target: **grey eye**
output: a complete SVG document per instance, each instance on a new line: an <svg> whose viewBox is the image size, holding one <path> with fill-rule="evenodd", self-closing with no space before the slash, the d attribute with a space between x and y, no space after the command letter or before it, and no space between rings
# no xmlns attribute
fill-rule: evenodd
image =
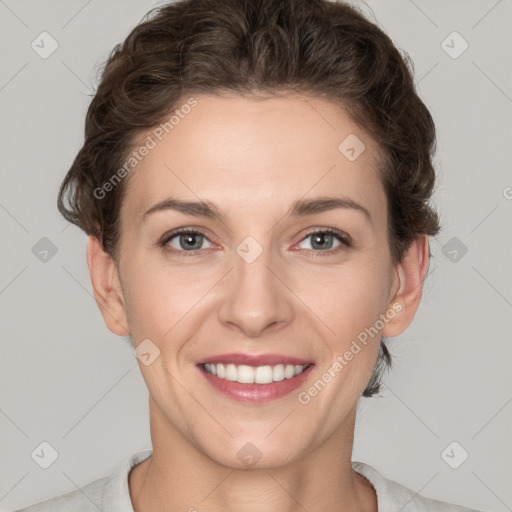
<svg viewBox="0 0 512 512"><path fill-rule="evenodd" d="M180 251L189 251L200 250L204 248L202 246L204 241L207 241L207 239L202 233L193 231L187 232L181 232L173 235L167 240L166 245L170 245L174 249Z"/></svg>
<svg viewBox="0 0 512 512"><path fill-rule="evenodd" d="M311 246L304 249L323 250L328 250L333 248L334 239L338 239L338 246L344 242L338 234L328 231L316 231L307 235L301 243L307 241L305 240L311 239L309 244Z"/></svg>

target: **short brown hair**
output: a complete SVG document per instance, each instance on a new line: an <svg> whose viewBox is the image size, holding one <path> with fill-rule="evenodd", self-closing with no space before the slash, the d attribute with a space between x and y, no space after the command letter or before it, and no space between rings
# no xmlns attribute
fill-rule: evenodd
<svg viewBox="0 0 512 512"><path fill-rule="evenodd" d="M438 215L429 204L435 181L432 159L435 148L435 127L430 113L416 93L413 81L413 67L408 55L403 56L384 32L355 8L345 3L323 0L178 0L150 11L121 44L116 45L104 65L100 81L87 113L85 125L85 140L59 190L58 209L67 220L100 240L105 251L118 263L120 208L127 180L123 180L101 199L96 198L95 190L102 187L120 166L139 135L163 122L176 107L182 95L195 92L218 94L225 92L248 94L262 91L276 94L288 90L319 96L343 106L352 118L378 143L382 153L380 172L388 203L388 240L394 265L398 262L418 234L436 235L440 229ZM378 392L382 370L391 364L391 356L381 336L377 366L362 396L371 396Z"/></svg>

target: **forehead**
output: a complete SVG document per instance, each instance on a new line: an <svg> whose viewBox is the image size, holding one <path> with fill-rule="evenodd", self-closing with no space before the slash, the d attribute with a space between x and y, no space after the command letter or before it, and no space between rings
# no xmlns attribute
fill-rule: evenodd
<svg viewBox="0 0 512 512"><path fill-rule="evenodd" d="M122 217L130 222L138 222L147 208L171 195L193 200L207 200L217 204L224 210L234 209L236 214L260 214L272 204L280 211L299 197L340 194L363 204L378 216L386 202L382 186L378 177L379 147L349 116L342 108L327 100L306 96L268 97L194 95L195 107L179 109L182 105L192 104L188 95L175 105L178 112L167 125L161 125L142 134L139 140L150 148L129 175L122 207Z"/></svg>

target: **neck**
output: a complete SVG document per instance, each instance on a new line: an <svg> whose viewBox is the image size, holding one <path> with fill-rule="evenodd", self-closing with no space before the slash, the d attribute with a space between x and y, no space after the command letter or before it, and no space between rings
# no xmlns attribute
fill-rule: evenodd
<svg viewBox="0 0 512 512"><path fill-rule="evenodd" d="M232 512L243 510L254 512L295 512L299 510L316 510L377 512L377 502L375 491L367 480L352 469L351 459L355 418L355 407L346 422L323 443L299 459L285 465L256 469L239 469L223 466L210 458L168 424L150 400L151 435L153 446L152 455L132 469L129 475L130 495L135 512L153 512L172 509L193 512L204 510L211 512Z"/></svg>

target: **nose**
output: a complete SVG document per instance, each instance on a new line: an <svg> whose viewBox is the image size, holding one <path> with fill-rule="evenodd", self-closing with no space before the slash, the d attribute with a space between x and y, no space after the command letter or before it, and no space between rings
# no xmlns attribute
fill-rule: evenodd
<svg viewBox="0 0 512 512"><path fill-rule="evenodd" d="M240 330L246 337L255 338L260 336L267 330L279 330L292 321L294 313L293 304L293 294L287 286L284 266L273 261L269 250L265 249L256 260L249 263L236 253L233 254L234 266L232 271L228 273L224 282L225 289L221 299L222 303L219 309L219 317L221 322L230 328Z"/></svg>

